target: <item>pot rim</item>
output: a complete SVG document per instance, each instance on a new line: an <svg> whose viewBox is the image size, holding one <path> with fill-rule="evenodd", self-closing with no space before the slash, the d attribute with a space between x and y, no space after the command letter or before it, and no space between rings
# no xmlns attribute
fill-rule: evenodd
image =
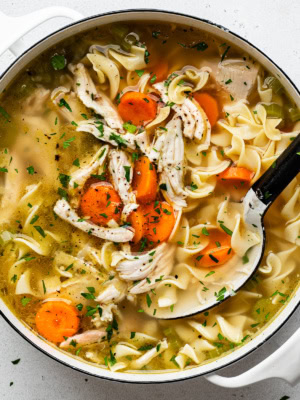
<svg viewBox="0 0 300 400"><path fill-rule="evenodd" d="M256 345L236 356L230 361L222 363L222 360L229 358L231 354L235 354L240 350L236 350L222 357L205 365L215 365L215 366L207 371L196 372L202 366L197 366L185 371L187 376L180 376L183 371L138 373L115 372L109 371L109 376L105 376L100 373L108 370L93 366L99 373L89 371L88 369L84 369L84 365L89 366L92 364L84 361L77 362L83 367L72 365L72 360L78 361L70 355L65 355L61 350L55 349L45 341L34 334L40 343L36 343L29 337L32 332L28 326L20 321L10 310L0 297L0 314L4 319L17 333L38 350L59 363L75 370L97 378L124 383L148 384L159 383L167 383L187 380L209 374L218 370L232 365L262 346L265 342L275 335L294 313L300 305L300 288L298 288L289 302L279 313L271 323L264 328L262 332L254 337L253 340L260 339ZM211 26L219 30L227 33L240 42L238 45L246 44L257 52L278 70L293 88L298 96L300 95L299 90L296 85L282 69L267 55L261 50L246 39L221 25L213 22L209 20L178 12L158 9L139 8L133 9L134 8L119 10L93 15L71 23L47 35L32 45L16 58L4 71L0 76L0 82L18 63L22 58L38 46L57 34L64 32L73 27L94 20L113 15L139 13L144 12L156 14L163 14L177 16L197 21ZM283 319L277 326L273 327L278 319ZM162 377L168 375L167 379L154 379L159 376ZM249 347L250 342L240 349ZM15 323L10 320L9 316L16 320ZM51 348L54 353L58 352L57 356L51 353ZM299 297L298 301L294 301L294 297ZM147 377L151 379L143 380L143 377ZM221 365L216 365L221 359ZM287 312L287 316L281 316ZM60 43L59 39L56 43ZM5 309L6 313L1 309Z"/></svg>

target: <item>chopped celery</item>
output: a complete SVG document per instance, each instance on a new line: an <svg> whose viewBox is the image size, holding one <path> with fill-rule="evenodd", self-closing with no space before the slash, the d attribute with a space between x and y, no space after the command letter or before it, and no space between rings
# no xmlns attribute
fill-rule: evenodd
<svg viewBox="0 0 300 400"><path fill-rule="evenodd" d="M127 26L121 25L115 25L111 27L111 32L117 44L118 43L124 51L129 52L131 51L131 44L129 40L127 40L126 36L128 35L129 29Z"/></svg>
<svg viewBox="0 0 300 400"><path fill-rule="evenodd" d="M264 84L268 86L268 88L271 88L275 94L279 93L283 88L280 82L277 78L270 76L265 79Z"/></svg>
<svg viewBox="0 0 300 400"><path fill-rule="evenodd" d="M300 120L300 110L296 108L288 108L287 111L288 119L293 122L296 122Z"/></svg>
<svg viewBox="0 0 300 400"><path fill-rule="evenodd" d="M267 322L273 317L277 310L278 310L279 306L278 304L273 304L271 298L262 298L255 303L252 312L252 316L256 322L263 324Z"/></svg>
<svg viewBox="0 0 300 400"><path fill-rule="evenodd" d="M279 105L275 103L270 103L272 104L262 104L264 108L265 108L267 113L267 117L272 118L279 118L283 119L284 117L283 108Z"/></svg>
<svg viewBox="0 0 300 400"><path fill-rule="evenodd" d="M123 40L128 33L129 31L128 27L127 27L123 25L113 25L111 28L111 32L115 39L121 41L119 40Z"/></svg>
<svg viewBox="0 0 300 400"><path fill-rule="evenodd" d="M173 327L169 327L163 331L164 334L167 338L169 343L173 350L177 350L178 351L182 346L182 342L175 331Z"/></svg>

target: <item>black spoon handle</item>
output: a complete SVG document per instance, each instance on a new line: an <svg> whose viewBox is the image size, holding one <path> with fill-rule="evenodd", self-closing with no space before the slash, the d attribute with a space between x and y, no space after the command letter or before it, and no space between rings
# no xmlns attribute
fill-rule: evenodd
<svg viewBox="0 0 300 400"><path fill-rule="evenodd" d="M256 181L252 187L257 196L265 205L270 206L287 185L293 180L300 171L300 133L291 143L287 148L277 159L269 169Z"/></svg>

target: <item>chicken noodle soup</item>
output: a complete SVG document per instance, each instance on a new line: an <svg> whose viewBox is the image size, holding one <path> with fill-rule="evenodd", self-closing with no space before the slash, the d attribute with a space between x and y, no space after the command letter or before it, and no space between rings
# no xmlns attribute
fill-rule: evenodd
<svg viewBox="0 0 300 400"><path fill-rule="evenodd" d="M262 240L254 227L245 226L241 201L250 187L268 167L276 166L276 159L298 134L300 114L279 81L254 60L231 44L185 26L130 23L99 28L69 39L44 53L24 70L0 97L1 245L0 285L2 298L21 320L45 339L67 352L113 371L183 369L202 364L245 344L265 326L288 302L299 282L299 232L300 226L299 177L293 180L268 211L265 220L267 240L265 254L258 271L237 294L232 283L237 276L244 276L251 267L249 257ZM180 319L166 320L155 318L179 310L212 301L220 302L218 306L199 314ZM231 299L221 302L229 293Z"/></svg>

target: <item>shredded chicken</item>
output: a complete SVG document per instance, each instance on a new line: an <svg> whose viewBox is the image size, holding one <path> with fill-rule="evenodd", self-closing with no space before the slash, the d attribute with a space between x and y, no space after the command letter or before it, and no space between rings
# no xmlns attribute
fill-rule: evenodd
<svg viewBox="0 0 300 400"><path fill-rule="evenodd" d="M151 288L156 286L155 278L159 279L161 275L169 274L173 267L173 262L174 246L167 243L163 243L156 248L145 253L130 253L122 251L113 253L112 266L116 266L116 270L118 271L120 278L126 281L141 281L130 289L130 293L135 294L142 293L150 290Z"/></svg>
<svg viewBox="0 0 300 400"><path fill-rule="evenodd" d="M115 303L119 302L123 300L125 296L127 285L127 284L123 282L116 278L115 278L111 281L112 282L107 284L104 290L97 296L96 301L105 304L109 303L113 301Z"/></svg>
<svg viewBox="0 0 300 400"><path fill-rule="evenodd" d="M75 85L74 87L78 96L84 105L89 108L93 109L96 113L101 115L107 123L109 127L123 131L123 122L111 100L103 93L98 92L87 70L82 63L80 63L75 66L73 65L69 65L70 71L74 74L75 80Z"/></svg>
<svg viewBox="0 0 300 400"><path fill-rule="evenodd" d="M175 246L170 244L167 244L168 247L165 250L163 255L157 264L156 268L150 273L147 278L143 279L138 283L132 287L129 291L132 294L138 294L147 292L151 289L156 287L159 281L164 277L168 276L171 272L173 268L174 264L174 260Z"/></svg>
<svg viewBox="0 0 300 400"><path fill-rule="evenodd" d="M133 239L134 231L130 227L126 227L107 228L96 225L91 222L87 220L82 220L75 211L66 200L62 199L57 201L54 208L54 212L61 218L66 221L70 223L77 228L85 232L102 239L109 240L115 242L127 242Z"/></svg>
<svg viewBox="0 0 300 400"><path fill-rule="evenodd" d="M60 348L65 348L70 346L72 341L77 343L79 345L85 345L95 343L106 337L106 333L104 330L98 329L100 330L93 330L85 331L84 333L78 334L68 338L68 339L60 344Z"/></svg>
<svg viewBox="0 0 300 400"><path fill-rule="evenodd" d="M117 305L113 303L109 304L101 304L102 313L101 314L101 318L99 314L99 313L94 314L94 318L92 320L93 325L97 328L101 328L103 325L103 323L107 323L113 320L114 316L114 314L113 313L117 311Z"/></svg>
<svg viewBox="0 0 300 400"><path fill-rule="evenodd" d="M248 60L238 59L229 59L219 63L217 72L216 77L217 82L234 97L235 100L243 99L247 99L251 93L256 84L259 68L258 64L254 64Z"/></svg>
<svg viewBox="0 0 300 400"><path fill-rule="evenodd" d="M125 133L127 134L120 134L106 125L97 123L93 120L86 120L79 123L77 130L79 132L83 132L90 133L98 139L105 142L109 143L114 146L126 148L133 150L140 149L144 153L146 153L149 146L149 142L148 137L145 131L143 131L137 134Z"/></svg>
<svg viewBox="0 0 300 400"><path fill-rule="evenodd" d="M190 139L196 139L200 141L204 135L209 136L211 129L210 124L206 115L199 105L194 101L187 97L182 104L173 104L172 109L179 115L183 122L183 132L184 136ZM153 86L160 92L162 99L167 104L169 101L168 95L166 91L166 87L164 85L164 81Z"/></svg>
<svg viewBox="0 0 300 400"><path fill-rule="evenodd" d="M166 185L167 196L172 203L174 207L180 208L186 206L186 202L185 199L187 195L184 189L183 179L184 165L184 143L182 133L182 122L179 116L176 114L170 122L166 126L167 131L160 135L154 144L149 154L150 161L158 161L158 172L162 172L160 178L160 182Z"/></svg>
<svg viewBox="0 0 300 400"><path fill-rule="evenodd" d="M71 177L69 184L69 188L74 189L74 185L76 182L76 192L77 192L82 189L86 181L104 162L107 156L109 151L109 147L107 145L102 147L101 147L94 156L91 161L87 166L83 167L81 167L72 174Z"/></svg>
<svg viewBox="0 0 300 400"><path fill-rule="evenodd" d="M128 155L124 151L118 150L112 150L110 153L110 157L109 170L111 174L114 188L119 194L125 206L122 213L125 219L130 213L138 207L136 203L136 198L134 193L131 189L131 185L133 174L133 169L130 161Z"/></svg>
<svg viewBox="0 0 300 400"><path fill-rule="evenodd" d="M40 87L33 91L33 92L25 101L22 107L22 110L24 114L32 116L40 116L45 110L45 106L50 96L50 90L46 89L42 87Z"/></svg>

